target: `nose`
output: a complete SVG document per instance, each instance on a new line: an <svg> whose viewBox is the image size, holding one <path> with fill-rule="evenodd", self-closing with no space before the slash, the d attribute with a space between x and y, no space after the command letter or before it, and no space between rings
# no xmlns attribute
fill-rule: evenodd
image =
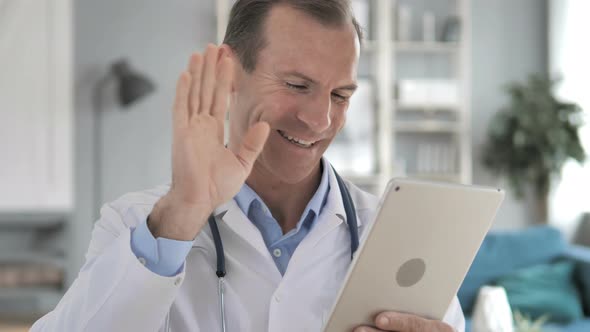
<svg viewBox="0 0 590 332"><path fill-rule="evenodd" d="M317 94L316 96L310 96L309 100L297 113L297 119L305 123L314 133L321 133L330 127L331 123L331 100L330 96L325 96L321 94Z"/></svg>

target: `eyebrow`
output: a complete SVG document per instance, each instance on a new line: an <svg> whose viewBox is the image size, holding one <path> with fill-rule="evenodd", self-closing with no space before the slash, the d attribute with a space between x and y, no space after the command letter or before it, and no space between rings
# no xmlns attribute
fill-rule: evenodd
<svg viewBox="0 0 590 332"><path fill-rule="evenodd" d="M311 78L304 74L296 71L290 71L288 72L284 72L283 75L290 76L294 76L302 79L312 84L317 84L317 82ZM358 87L358 85L354 83L336 88L335 90L348 90L354 92Z"/></svg>

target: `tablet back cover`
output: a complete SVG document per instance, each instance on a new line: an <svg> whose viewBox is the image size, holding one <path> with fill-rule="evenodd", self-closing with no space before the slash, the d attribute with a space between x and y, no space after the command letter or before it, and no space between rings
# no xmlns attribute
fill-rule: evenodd
<svg viewBox="0 0 590 332"><path fill-rule="evenodd" d="M406 179L392 179L380 204L375 221L364 238L349 271L324 331L329 332L350 331L360 325L373 326L376 315L384 310L411 313L427 318L441 320L462 282L483 240L493 221L505 194L500 189Z"/></svg>

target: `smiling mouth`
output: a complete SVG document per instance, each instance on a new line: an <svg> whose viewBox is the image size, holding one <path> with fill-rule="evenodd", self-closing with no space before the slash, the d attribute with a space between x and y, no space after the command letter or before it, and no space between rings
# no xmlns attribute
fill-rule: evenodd
<svg viewBox="0 0 590 332"><path fill-rule="evenodd" d="M295 137L290 136L286 134L282 131L281 130L277 130L278 133L284 138L288 141L300 147L305 148L310 148L317 142L312 142L303 140Z"/></svg>

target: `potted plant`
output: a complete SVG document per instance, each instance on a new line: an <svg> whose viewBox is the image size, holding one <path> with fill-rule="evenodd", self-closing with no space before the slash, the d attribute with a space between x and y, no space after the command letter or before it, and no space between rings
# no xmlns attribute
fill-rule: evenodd
<svg viewBox="0 0 590 332"><path fill-rule="evenodd" d="M545 324L549 317L548 315L544 315L535 320L534 320L528 315L523 315L517 310L514 315L514 332L545 332L543 325Z"/></svg>
<svg viewBox="0 0 590 332"><path fill-rule="evenodd" d="M512 83L506 88L510 98L510 104L497 113L489 124L487 141L483 149L483 164L495 174L506 177L517 197L522 198L527 187L533 190L538 215L542 222L547 222L548 212L548 197L551 187L551 178L560 174L563 165L570 157L582 163L586 156L578 135L578 130L582 124L581 109L577 104L560 101L555 96L552 89L556 81L539 74L529 76L527 83Z"/></svg>

